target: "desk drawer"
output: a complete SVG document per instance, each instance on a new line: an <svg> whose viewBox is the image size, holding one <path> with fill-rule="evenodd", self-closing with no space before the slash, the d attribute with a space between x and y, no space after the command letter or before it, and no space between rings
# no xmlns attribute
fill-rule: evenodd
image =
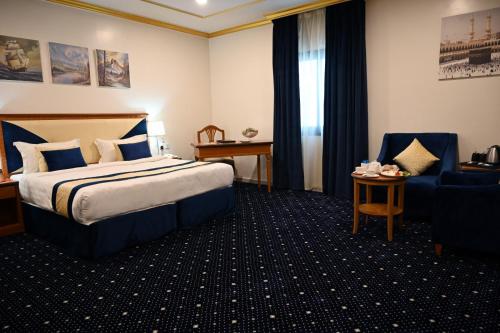
<svg viewBox="0 0 500 333"><path fill-rule="evenodd" d="M0 186L0 199L2 199L15 198L17 195L17 190L15 186Z"/></svg>

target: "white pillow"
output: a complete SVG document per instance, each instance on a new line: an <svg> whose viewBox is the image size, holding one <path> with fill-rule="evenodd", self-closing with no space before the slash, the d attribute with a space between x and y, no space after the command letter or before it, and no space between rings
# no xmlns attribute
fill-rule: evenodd
<svg viewBox="0 0 500 333"><path fill-rule="evenodd" d="M23 173L26 174L38 172L40 171L39 166L39 160L44 156L38 151L43 149L52 150L65 149L76 148L80 147L80 139L76 139L68 141L37 144L33 144L19 141L12 143L17 148L21 155L23 163Z"/></svg>
<svg viewBox="0 0 500 333"><path fill-rule="evenodd" d="M126 139L111 139L113 140L99 139L99 138L95 140L95 145L96 145L100 155L99 163L111 162L118 161L122 161L123 159L120 150L116 148L118 144L139 143L137 142L147 141L147 137L146 133L141 135L137 135Z"/></svg>

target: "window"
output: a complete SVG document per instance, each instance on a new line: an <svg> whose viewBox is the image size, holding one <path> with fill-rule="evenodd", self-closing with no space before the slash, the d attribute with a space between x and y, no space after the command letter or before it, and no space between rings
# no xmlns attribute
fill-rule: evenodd
<svg viewBox="0 0 500 333"><path fill-rule="evenodd" d="M325 57L325 10L318 10L299 15L298 23L299 27L299 75L300 95L301 121L302 135L317 136L321 136L323 127L324 89Z"/></svg>

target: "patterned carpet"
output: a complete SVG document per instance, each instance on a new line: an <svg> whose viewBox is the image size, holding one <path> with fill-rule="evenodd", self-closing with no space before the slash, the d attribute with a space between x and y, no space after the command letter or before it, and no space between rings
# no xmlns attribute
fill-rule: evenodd
<svg viewBox="0 0 500 333"><path fill-rule="evenodd" d="M31 235L16 235L0 239L0 330L15 332L190 332L392 332L500 332L500 266L495 258L474 257L449 251L441 259L434 256L430 239L430 226L423 223L411 223L405 230L395 232L395 241L387 244L385 223L373 220L355 236L351 235L351 203L330 198L318 193L284 191L258 192L253 185L236 184L237 208L233 214L187 231L181 231L158 240L94 262L69 257L50 244Z"/></svg>

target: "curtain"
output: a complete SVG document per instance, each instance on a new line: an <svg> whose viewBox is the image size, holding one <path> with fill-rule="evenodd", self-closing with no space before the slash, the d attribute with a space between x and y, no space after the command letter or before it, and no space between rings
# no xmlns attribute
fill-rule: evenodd
<svg viewBox="0 0 500 333"><path fill-rule="evenodd" d="M323 128L324 90L325 50L325 9L315 11L303 13L298 16L299 52L300 109L301 118L301 134L304 176L304 185L307 190L322 190L322 162Z"/></svg>
<svg viewBox="0 0 500 333"><path fill-rule="evenodd" d="M352 0L352 1L331 6L326 8L325 90L323 160L323 189L324 193L347 198L352 198L353 185L350 174L358 164L368 156L367 88L365 42L365 0Z"/></svg>
<svg viewBox="0 0 500 333"><path fill-rule="evenodd" d="M304 179L301 142L300 111L299 80L298 45L298 32L297 15L273 20L273 61L274 95L273 172L273 185L278 188L285 188L299 190L304 190Z"/></svg>

